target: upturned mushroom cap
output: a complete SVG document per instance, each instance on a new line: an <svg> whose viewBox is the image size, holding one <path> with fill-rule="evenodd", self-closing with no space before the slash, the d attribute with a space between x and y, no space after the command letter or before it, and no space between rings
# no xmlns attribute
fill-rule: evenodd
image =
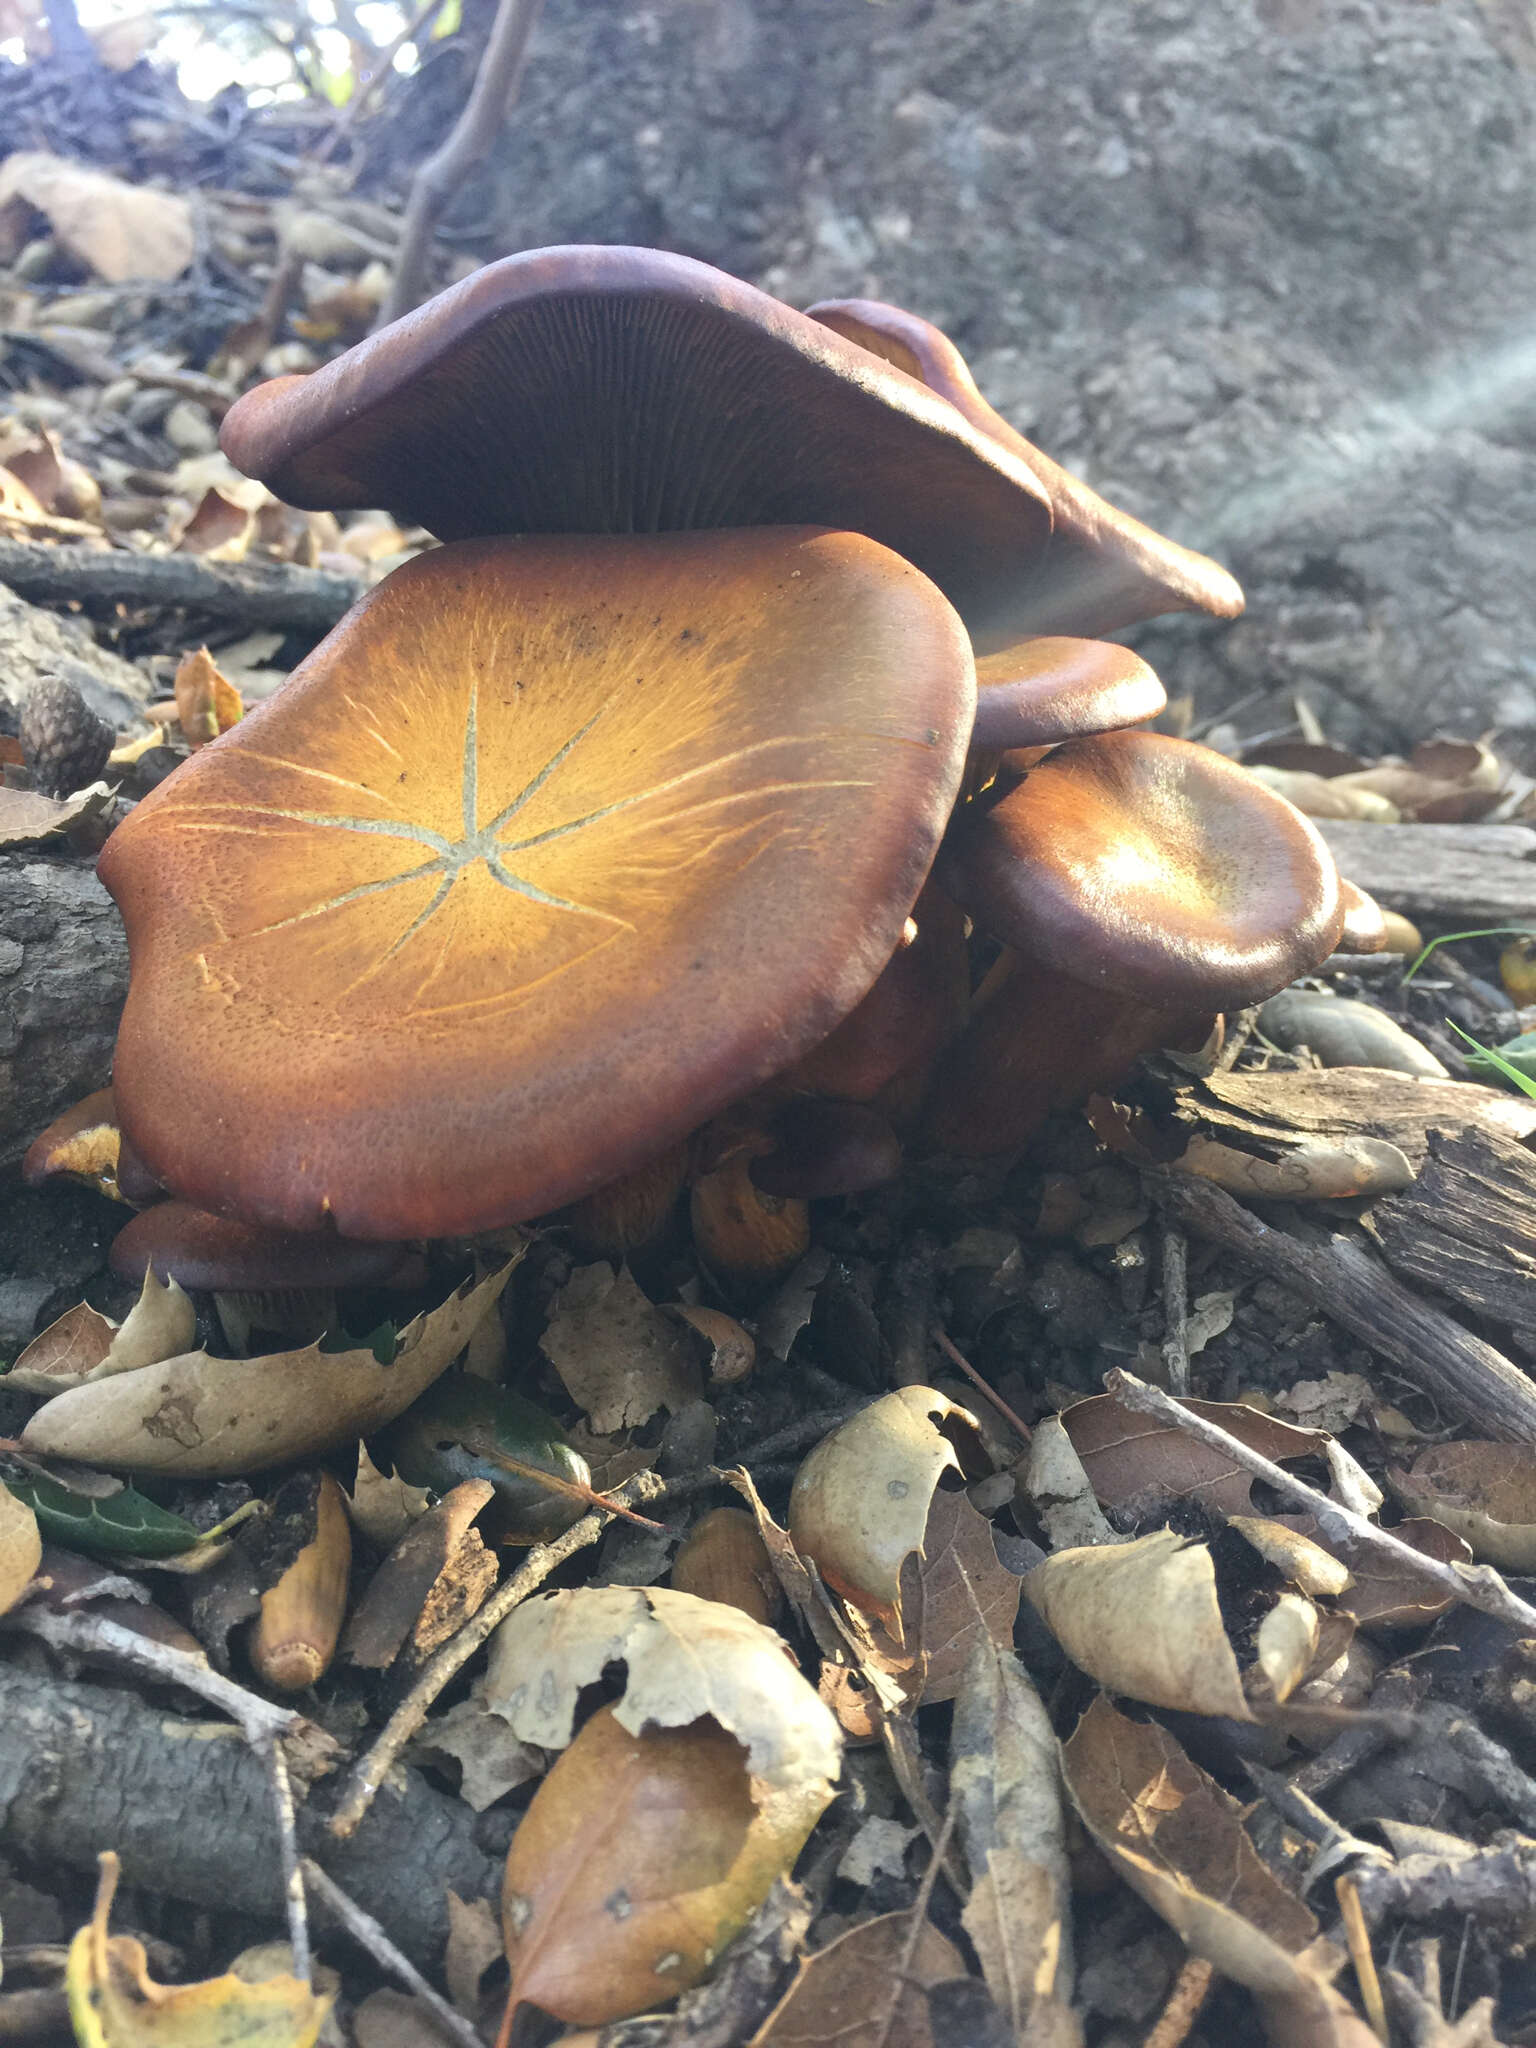
<svg viewBox="0 0 1536 2048"><path fill-rule="evenodd" d="M1040 745L1140 724L1158 715L1167 705L1166 691L1150 666L1130 649L1105 641L1064 637L1040 637L985 657L977 663L978 703L971 747L985 751Z"/></svg>
<svg viewBox="0 0 1536 2048"><path fill-rule="evenodd" d="M982 396L958 347L937 327L904 309L875 300L825 300L809 308L809 316L875 353L945 397L978 431L1019 457L1044 486L1053 508L1054 536L1039 582L1033 634L1102 634L1175 610L1197 610L1229 618L1243 611L1243 592L1229 573L1207 557L1173 542L1110 504L1019 434Z"/></svg>
<svg viewBox="0 0 1536 2048"><path fill-rule="evenodd" d="M1155 734L1118 732L1063 743L991 807L975 806L956 821L940 861L941 880L984 928L1031 960L1078 982L1131 996L1158 1008L1221 1010L1264 998L1327 956L1344 922L1339 879L1331 856L1310 821L1235 764L1199 745Z"/></svg>
<svg viewBox="0 0 1536 2048"><path fill-rule="evenodd" d="M1036 572L1052 531L1047 493L1022 451L977 428L942 397L824 325L705 264L652 249L568 246L523 253L485 267L308 377L279 378L244 395L227 414L220 439L229 459L292 503L316 509L389 505L446 539L521 532L627 533L811 523L865 533L916 564L956 605L978 645L1003 644L1037 630Z"/></svg>
<svg viewBox="0 0 1536 2048"><path fill-rule="evenodd" d="M113 1271L128 1280L142 1281L147 1266L163 1281L173 1279L183 1287L232 1292L370 1286L388 1279L406 1256L400 1244L344 1240L332 1231L307 1234L269 1231L203 1211L181 1201L168 1200L142 1212L114 1238L109 1258Z"/></svg>
<svg viewBox="0 0 1536 2048"><path fill-rule="evenodd" d="M975 696L964 628L937 590L908 563L856 534L764 528L666 536L502 539L460 543L414 559L371 591L270 702L194 757L135 810L107 843L99 870L126 917L132 970L114 1077L122 1125L174 1193L274 1227L377 1238L453 1235L547 1212L636 1167L820 1040L858 1002L893 950L932 858L959 783Z"/></svg>

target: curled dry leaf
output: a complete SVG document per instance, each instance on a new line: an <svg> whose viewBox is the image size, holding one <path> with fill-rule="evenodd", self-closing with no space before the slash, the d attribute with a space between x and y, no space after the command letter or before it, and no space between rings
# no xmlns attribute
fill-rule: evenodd
<svg viewBox="0 0 1536 2048"><path fill-rule="evenodd" d="M1001 1649L1010 1649L1023 1587L1023 1579L1008 1570L997 1554L988 1520L975 1509L963 1491L936 1490L924 1532L922 1555L909 1557L902 1566L898 1668L912 1670L911 1695L922 1705L953 1699L975 1646L986 1641Z"/></svg>
<svg viewBox="0 0 1536 2048"><path fill-rule="evenodd" d="M517 1828L506 1866L502 1903L513 2007L529 2004L567 2023L602 2024L665 2002L698 1981L791 1865L815 1817L785 1828L773 1824L754 1799L754 1781L744 1746L707 1715L681 1727L625 1728L613 1706L595 1713L554 1765Z"/></svg>
<svg viewBox="0 0 1536 2048"><path fill-rule="evenodd" d="M497 1580L497 1564L472 1524L493 1496L493 1487L485 1480L470 1480L453 1488L438 1504L414 1522L376 1572L349 1625L343 1647L346 1660L368 1669L385 1670L408 1644L414 1661L423 1659L479 1609Z"/></svg>
<svg viewBox="0 0 1536 2048"><path fill-rule="evenodd" d="M1339 1603L1363 1629L1424 1627L1448 1611L1453 1597L1436 1592L1425 1579L1377 1553L1361 1550L1353 1568L1353 1584ZM1391 1531L1395 1538L1441 1563L1472 1562L1471 1546L1437 1520L1410 1516Z"/></svg>
<svg viewBox="0 0 1536 2048"><path fill-rule="evenodd" d="M1284 1591L1260 1622L1256 1642L1257 1663L1250 1674L1248 1690L1256 1705L1283 1704L1312 1670L1319 1642L1320 1620L1317 1608L1301 1594Z"/></svg>
<svg viewBox="0 0 1536 2048"><path fill-rule="evenodd" d="M113 793L103 782L59 800L41 793L0 786L0 852L35 846L98 817L113 800Z"/></svg>
<svg viewBox="0 0 1536 2048"><path fill-rule="evenodd" d="M328 1354L318 1344L262 1358L230 1361L196 1351L67 1391L45 1405L29 1421L21 1439L28 1450L119 1470L191 1477L221 1477L259 1471L347 1444L395 1419L451 1364L478 1322L495 1305L517 1260L513 1259L475 1286L466 1283L436 1309L418 1316L400 1332L393 1363L381 1365L368 1347Z"/></svg>
<svg viewBox="0 0 1536 2048"><path fill-rule="evenodd" d="M863 1923L799 1964L794 1982L750 2042L749 2048L876 2048L938 2048L929 2015L928 1989L966 1974L964 1962L955 1946L926 1919L915 1927L910 1913L893 1913Z"/></svg>
<svg viewBox="0 0 1536 2048"><path fill-rule="evenodd" d="M644 1295L626 1266L616 1269L603 1262L577 1269L557 1297L541 1346L572 1398L589 1416L593 1429L603 1434L645 1423L660 1407L673 1412L701 1395L701 1382L694 1341Z"/></svg>
<svg viewBox="0 0 1536 2048"><path fill-rule="evenodd" d="M1024 1478L1024 1489L1034 1506L1054 1551L1120 1542L1122 1538L1109 1523L1097 1501L1092 1481L1058 1413L1044 1417L1034 1428Z"/></svg>
<svg viewBox="0 0 1536 2048"><path fill-rule="evenodd" d="M899 1632L901 1621L901 1570L907 1558L922 1553L930 1509L943 1474L962 1470L952 1437L977 1442L978 1426L967 1410L930 1388L910 1385L874 1401L823 1439L801 1463L791 1493L787 1525L798 1552L816 1565L824 1580L853 1604Z"/></svg>
<svg viewBox="0 0 1536 2048"><path fill-rule="evenodd" d="M198 555L213 561L243 561L256 531L256 512L224 496L215 486L207 488L176 537L174 552ZM181 724L190 743L198 745L183 713ZM200 650L214 676L218 675L206 648ZM216 736L205 732L203 739Z"/></svg>
<svg viewBox="0 0 1536 2048"><path fill-rule="evenodd" d="M1153 1417L1134 1413L1109 1394L1076 1403L1061 1418L1104 1507L1143 1511L1171 1500L1193 1499L1220 1515L1252 1514L1253 1476L1219 1450ZM1324 1454L1329 1439L1322 1432L1294 1427L1239 1403L1181 1402L1181 1406L1216 1423L1249 1448L1276 1462Z"/></svg>
<svg viewBox="0 0 1536 2048"><path fill-rule="evenodd" d="M487 1706L504 1717L519 1740L558 1750L570 1743L579 1691L616 1662L627 1667L626 1690L615 1711L628 1730L685 1726L707 1714L747 1749L756 1807L785 1836L801 1825L807 1833L826 1804L839 1768L840 1741L834 1720L790 1660L780 1637L733 1608L667 1589L610 1587L558 1592L529 1600L493 1636L483 1695Z"/></svg>
<svg viewBox="0 0 1536 2048"><path fill-rule="evenodd" d="M66 1983L71 2018L80 2048L312 2048L334 2000L291 1976L271 1976L260 1982L247 1982L233 1974L198 1983L162 1986L148 1978L146 1952L137 1938L107 1935L107 1922L118 1879L118 1858L109 1852L100 1856L101 1872L92 1920L75 1935L69 1950Z"/></svg>
<svg viewBox="0 0 1536 2048"><path fill-rule="evenodd" d="M1304 1534L1281 1523L1265 1518L1233 1515L1227 1523L1305 1595L1335 1596L1342 1593L1353 1583L1350 1569L1339 1559Z"/></svg>
<svg viewBox="0 0 1536 2048"><path fill-rule="evenodd" d="M1070 1997L1072 1980L1068 1910L1070 1891L1058 1749L1046 1711L1012 1649L979 1643L971 1656L956 1700L951 1735L951 1800L973 1886L962 1916L993 1998L1020 2040L1025 2040L1039 2003Z"/></svg>
<svg viewBox="0 0 1536 2048"><path fill-rule="evenodd" d="M478 1814L507 1793L540 1776L546 1763L542 1750L511 1740L505 1720L485 1707L477 1683L468 1697L441 1715L430 1717L412 1746L413 1753L428 1758L447 1757L460 1768L459 1795Z"/></svg>
<svg viewBox="0 0 1536 2048"><path fill-rule="evenodd" d="M347 1511L354 1525L379 1552L391 1551L415 1521L427 1512L432 1496L427 1488L411 1485L396 1474L386 1475L374 1462L365 1444L359 1442L356 1474L351 1494L347 1498Z"/></svg>
<svg viewBox="0 0 1536 2048"><path fill-rule="evenodd" d="M1414 1515L1431 1517L1468 1543L1474 1556L1508 1571L1524 1573L1536 1570L1536 1449L1522 1444L1474 1440L1436 1444L1422 1451L1407 1470L1389 1468L1388 1482L1396 1498Z"/></svg>
<svg viewBox="0 0 1536 2048"><path fill-rule="evenodd" d="M36 1575L42 1556L41 1536L35 1514L31 1507L17 1498L0 1481L0 1614L17 1604Z"/></svg>
<svg viewBox="0 0 1536 2048"><path fill-rule="evenodd" d="M143 278L167 283L180 275L194 259L195 241L192 210L187 198L129 183L44 151L17 151L0 164L0 244L8 240L13 223L30 208L44 215L59 243L110 285Z"/></svg>
<svg viewBox="0 0 1536 2048"><path fill-rule="evenodd" d="M1242 1827L1237 1803L1191 1761L1171 1735L1154 1723L1133 1723L1101 1697L1093 1703L1062 1751L1067 1787L1086 1827L1119 1875L1176 1931L1190 1949L1253 1992L1275 2048L1374 2048L1375 2038L1327 1981L1342 1957L1315 1939L1318 1925L1308 1908L1281 1884L1260 1859Z"/></svg>
<svg viewBox="0 0 1536 2048"><path fill-rule="evenodd" d="M1248 1721L1254 1718L1245 1697L1236 1659L1225 1634L1217 1601L1214 1570L1208 1549L1164 1528L1129 1543L1061 1552L1043 1561L1024 1579L1024 1591L1073 1662L1110 1691L1157 1706Z"/></svg>
<svg viewBox="0 0 1536 2048"><path fill-rule="evenodd" d="M28 1345L7 1377L7 1383L30 1393L54 1396L81 1385L162 1362L188 1352L196 1338L196 1315L192 1302L174 1279L163 1282L147 1266L139 1299L120 1326L82 1302L66 1312Z"/></svg>
<svg viewBox="0 0 1536 2048"><path fill-rule="evenodd" d="M176 671L173 685L178 722L189 747L195 751L238 722L244 711L239 693L220 671L205 645L183 656ZM250 515L240 512L241 519L248 519ZM208 497L216 499L217 493L209 492Z"/></svg>

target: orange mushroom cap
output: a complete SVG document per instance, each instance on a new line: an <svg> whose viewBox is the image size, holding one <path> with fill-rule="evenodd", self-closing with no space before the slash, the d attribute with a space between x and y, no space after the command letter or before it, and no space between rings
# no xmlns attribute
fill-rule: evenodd
<svg viewBox="0 0 1536 2048"><path fill-rule="evenodd" d="M959 609L977 644L1005 644L1036 630L1035 573L1052 531L1046 491L1021 453L976 428L943 398L818 322L704 263L648 248L570 246L525 252L487 266L309 376L278 378L247 393L227 413L220 439L229 459L294 504L319 509L390 505L446 539L521 532L631 533L810 523L865 533L917 565Z"/></svg>
<svg viewBox="0 0 1536 2048"><path fill-rule="evenodd" d="M1261 1000L1325 957L1336 943L1344 920L1339 880L1331 855L1309 820L1235 764L1205 747L1154 733L1118 732L1063 743L995 803L971 807L956 820L939 868L945 885L986 930L1047 969L1161 1008L1213 1011Z"/></svg>
<svg viewBox="0 0 1536 2048"><path fill-rule="evenodd" d="M1137 725L1157 716L1167 706L1166 692L1152 668L1134 651L1111 642L1055 636L1032 639L985 657L977 663L978 707L972 738L972 749L988 751L1056 743L1066 739Z"/></svg>
<svg viewBox="0 0 1536 2048"><path fill-rule="evenodd" d="M977 430L1017 456L1042 483L1051 502L1054 531L1051 549L1040 570L1033 634L1103 634L1174 610L1199 610L1221 617L1235 617L1244 607L1240 585L1213 560L1168 539L1112 505L1024 438L984 400L958 347L934 325L901 308L871 299L820 301L808 315L876 354L946 398Z"/></svg>
<svg viewBox="0 0 1536 2048"><path fill-rule="evenodd" d="M917 569L861 535L782 527L660 536L508 538L457 543L410 561L366 596L274 698L196 756L138 807L107 843L99 870L126 917L132 970L114 1077L122 1126L175 1194L265 1225L373 1238L453 1235L547 1212L634 1168L814 1045L858 1002L891 954L932 859L958 786L975 702L971 651L956 614Z"/></svg>

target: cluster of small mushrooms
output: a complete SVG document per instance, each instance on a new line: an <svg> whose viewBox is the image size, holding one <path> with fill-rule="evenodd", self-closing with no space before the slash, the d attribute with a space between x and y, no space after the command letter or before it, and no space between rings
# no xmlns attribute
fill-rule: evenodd
<svg viewBox="0 0 1536 2048"><path fill-rule="evenodd" d="M130 1224L116 1262L214 1285L263 1285L262 1271L378 1274L404 1242L478 1233L580 1204L653 1217L688 1175L736 1173L774 1199L848 1194L892 1176L905 1148L975 1155L1019 1150L1048 1113L1116 1080L1145 1049L1202 1042L1218 1012L1269 996L1335 948L1346 912L1338 874L1309 822L1217 753L1138 728L1166 702L1152 669L1103 635L1175 609L1234 616L1242 594L1224 570L1115 510L1020 437L982 400L956 347L920 318L875 301L825 302L802 314L699 262L647 249L570 246L495 262L317 372L257 387L227 415L224 450L287 501L309 509L390 506L441 539L369 592L271 700L185 764L113 832L99 868L128 925L132 976L113 1073L123 1188L175 1196Z"/></svg>

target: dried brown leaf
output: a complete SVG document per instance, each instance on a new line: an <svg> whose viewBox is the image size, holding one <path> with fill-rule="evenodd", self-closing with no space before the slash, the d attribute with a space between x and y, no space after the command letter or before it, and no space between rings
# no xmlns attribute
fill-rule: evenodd
<svg viewBox="0 0 1536 2048"><path fill-rule="evenodd" d="M795 1980L749 2044L749 2048L937 2048L926 1993L932 1986L967 1974L959 1951L927 1920L915 1929L910 1913L895 1913L864 1922L800 1964Z"/></svg>
<svg viewBox="0 0 1536 2048"><path fill-rule="evenodd" d="M1449 1610L1453 1596L1435 1593L1424 1578L1373 1551L1361 1549L1352 1569L1354 1583L1339 1603L1363 1629L1424 1627ZM1410 1516L1391 1531L1397 1539L1441 1563L1472 1562L1471 1546L1437 1520Z"/></svg>
<svg viewBox="0 0 1536 2048"><path fill-rule="evenodd" d="M1474 1556L1508 1571L1524 1573L1536 1570L1536 1449L1522 1444L1475 1440L1463 1440L1428 1446L1405 1471L1389 1467L1388 1482L1394 1494L1412 1514L1432 1518L1468 1543Z"/></svg>
<svg viewBox="0 0 1536 2048"><path fill-rule="evenodd" d="M139 278L169 283L185 270L196 253L192 209L185 197L129 183L41 150L12 153L0 166L0 242L19 208L43 213L59 243L111 285Z"/></svg>
<svg viewBox="0 0 1536 2048"><path fill-rule="evenodd" d="M62 800L33 791L0 787L0 851L39 845L99 816L112 800L112 792L103 784L95 784Z"/></svg>
<svg viewBox="0 0 1536 2048"><path fill-rule="evenodd" d="M18 1602L37 1573L42 1554L41 1536L32 1507L19 1500L0 1481L0 1613L6 1612Z"/></svg>
<svg viewBox="0 0 1536 2048"><path fill-rule="evenodd" d="M603 1434L643 1424L661 1407L673 1412L700 1396L701 1378L694 1342L644 1295L627 1268L598 1263L577 1269L557 1297L541 1346L571 1396L588 1415L594 1430Z"/></svg>
<svg viewBox="0 0 1536 2048"><path fill-rule="evenodd" d="M1091 1397L1064 1411L1062 1421L1089 1474L1102 1506L1138 1513L1169 1501L1191 1499L1222 1515L1251 1514L1253 1477L1218 1450L1151 1416L1135 1414L1110 1395ZM1181 1404L1221 1426L1247 1446L1276 1462L1321 1455L1328 1440L1323 1432L1297 1428L1241 1404L1191 1401Z"/></svg>

